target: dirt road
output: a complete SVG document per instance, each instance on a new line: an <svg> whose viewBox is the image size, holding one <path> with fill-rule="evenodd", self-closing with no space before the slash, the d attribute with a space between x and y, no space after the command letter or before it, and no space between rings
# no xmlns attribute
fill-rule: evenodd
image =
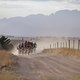
<svg viewBox="0 0 80 80"><path fill-rule="evenodd" d="M27 56L29 55L23 56L18 56L19 58L19 67L18 69L19 73L25 77L25 80L73 80L71 79L74 75L77 76L75 75L80 75L80 59L77 59L63 56L59 55L51 55L43 53L38 53L40 54L34 54Z"/></svg>

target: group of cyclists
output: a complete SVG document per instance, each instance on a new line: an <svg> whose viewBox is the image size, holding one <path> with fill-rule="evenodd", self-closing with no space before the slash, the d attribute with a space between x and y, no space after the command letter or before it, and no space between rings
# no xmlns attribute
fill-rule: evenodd
<svg viewBox="0 0 80 80"><path fill-rule="evenodd" d="M28 54L29 55L31 53L35 53L37 46L38 45L34 42L28 41L23 41L25 42L21 42L17 47L17 49L19 54Z"/></svg>

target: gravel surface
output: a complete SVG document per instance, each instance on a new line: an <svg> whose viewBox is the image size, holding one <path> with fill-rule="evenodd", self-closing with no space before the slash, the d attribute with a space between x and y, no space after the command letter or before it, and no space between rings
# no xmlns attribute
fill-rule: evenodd
<svg viewBox="0 0 80 80"><path fill-rule="evenodd" d="M25 77L25 80L72 80L71 78L77 75L80 75L80 59L73 58L69 57L67 57L60 55L51 55L47 53L48 54L44 53L38 53L38 54L22 55L18 55L19 61L18 59L19 67L17 71L24 77Z"/></svg>

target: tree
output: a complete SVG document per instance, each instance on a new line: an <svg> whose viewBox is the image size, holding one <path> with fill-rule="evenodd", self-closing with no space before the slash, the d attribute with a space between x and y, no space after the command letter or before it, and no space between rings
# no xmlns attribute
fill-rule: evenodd
<svg viewBox="0 0 80 80"><path fill-rule="evenodd" d="M10 39L7 38L9 37L1 36L0 41L0 49L2 49L9 50L13 48L13 44L12 46L11 41Z"/></svg>

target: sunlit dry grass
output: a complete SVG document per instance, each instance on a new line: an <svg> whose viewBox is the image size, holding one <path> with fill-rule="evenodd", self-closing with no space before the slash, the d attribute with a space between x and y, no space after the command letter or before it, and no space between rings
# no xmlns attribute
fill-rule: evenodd
<svg viewBox="0 0 80 80"><path fill-rule="evenodd" d="M19 78L18 75L10 71L4 71L0 73L0 80L20 80L20 76Z"/></svg>
<svg viewBox="0 0 80 80"><path fill-rule="evenodd" d="M0 51L0 80L20 80L19 75L18 76L16 72L15 74L15 70L12 69L14 69L13 66L15 66L16 62L17 62L15 57L17 57L12 54L6 51ZM5 67L4 68L4 66L5 66ZM2 67L3 67L3 68L2 69Z"/></svg>
<svg viewBox="0 0 80 80"><path fill-rule="evenodd" d="M67 56L69 56L80 57L80 50L76 49L63 48L58 48L54 49L52 48L50 49L45 49L41 52L46 53L50 53L57 54L61 54Z"/></svg>
<svg viewBox="0 0 80 80"><path fill-rule="evenodd" d="M14 65L16 62L16 60L14 60L14 55L6 51L0 51L0 66L7 65L7 66L10 65Z"/></svg>
<svg viewBox="0 0 80 80"><path fill-rule="evenodd" d="M74 80L80 80L80 75L76 75L71 79Z"/></svg>

